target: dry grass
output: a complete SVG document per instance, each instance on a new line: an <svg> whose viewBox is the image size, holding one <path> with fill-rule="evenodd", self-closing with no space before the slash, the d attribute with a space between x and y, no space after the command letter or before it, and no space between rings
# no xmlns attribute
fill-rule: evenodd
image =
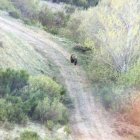
<svg viewBox="0 0 140 140"><path fill-rule="evenodd" d="M132 124L137 125L135 126L140 126L140 93L138 90L135 94L135 99L133 96L134 99L132 101L132 108L129 114L128 115L128 121Z"/></svg>
<svg viewBox="0 0 140 140"><path fill-rule="evenodd" d="M139 91L135 91L132 97L130 97L131 99L131 107L129 107L129 110L124 113L119 114L115 115L117 116L117 119L114 125L118 134L122 136L128 140L139 140L140 138L140 93Z"/></svg>

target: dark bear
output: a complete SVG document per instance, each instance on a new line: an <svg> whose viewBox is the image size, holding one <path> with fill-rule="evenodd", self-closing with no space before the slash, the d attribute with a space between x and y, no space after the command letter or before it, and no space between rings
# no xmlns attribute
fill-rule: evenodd
<svg viewBox="0 0 140 140"><path fill-rule="evenodd" d="M74 63L74 65L77 65L77 56L73 54L72 54L70 58L71 63Z"/></svg>

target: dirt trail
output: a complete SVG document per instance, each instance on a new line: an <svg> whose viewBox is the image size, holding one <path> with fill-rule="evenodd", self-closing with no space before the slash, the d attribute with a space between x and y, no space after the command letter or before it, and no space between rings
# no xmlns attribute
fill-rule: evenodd
<svg viewBox="0 0 140 140"><path fill-rule="evenodd" d="M74 140L119 140L120 138L113 130L110 126L106 118L107 117L102 114L102 110L98 107L95 105L94 100L92 94L93 94L89 82L80 66L76 66L76 67L70 64L69 59L70 54L65 50L49 39L48 40L47 34L43 33L36 32L19 23L15 21L11 21L7 20L4 18L0 17L0 30L4 30L5 32L9 32L14 34L18 37L30 43L37 49L41 52L43 52L46 56L51 58L57 66L58 66L61 73L60 73L64 79L64 82L69 93L71 97L74 101L74 109L70 111L71 117L70 115L71 126L73 131L72 135Z"/></svg>

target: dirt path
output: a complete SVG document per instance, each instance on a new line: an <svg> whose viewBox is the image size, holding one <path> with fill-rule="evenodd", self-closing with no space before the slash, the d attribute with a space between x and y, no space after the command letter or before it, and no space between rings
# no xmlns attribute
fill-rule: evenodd
<svg viewBox="0 0 140 140"><path fill-rule="evenodd" d="M47 34L44 33L44 36L42 33L36 32L15 21L10 21L0 17L0 29L14 34L18 37L32 44L38 51L43 52L46 56L50 57L59 68L61 73L60 73L64 79L64 82L69 93L71 97L74 101L74 109L70 111L71 117L70 115L71 126L73 131L72 135L74 140L119 140L120 138L113 130L110 126L107 119L106 118L102 113L101 109L95 105L94 100L92 94L93 94L90 88L90 84L80 66L76 66L76 67L70 64L69 59L70 54L65 50L49 39L48 40Z"/></svg>

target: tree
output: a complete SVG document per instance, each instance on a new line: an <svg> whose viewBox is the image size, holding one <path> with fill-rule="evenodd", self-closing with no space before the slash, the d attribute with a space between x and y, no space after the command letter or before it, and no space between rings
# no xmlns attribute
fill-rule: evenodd
<svg viewBox="0 0 140 140"><path fill-rule="evenodd" d="M136 0L132 1L133 0L127 0L127 2L123 3L125 2L118 1L118 5L117 3L113 3L112 1L108 3L108 9L99 8L99 12L97 14L98 18L97 21L100 25L98 30L95 34L94 30L92 25L91 33L92 37L97 39L101 44L102 49L106 52L111 60L110 62L106 60L106 64L107 63L113 67L116 71L121 72L126 72L134 63L138 57L139 56L138 51L139 49L140 51L139 44L139 40L140 34L139 30L140 28L139 23L140 21L139 16L138 3Z"/></svg>
<svg viewBox="0 0 140 140"><path fill-rule="evenodd" d="M139 24L140 20L139 15L140 13L138 7L138 1L136 0L126 0L124 1L120 0L116 1L116 0L112 1L108 0L103 0L99 5L98 7L89 9L87 11L76 13L72 16L69 23L68 24L67 28L68 28L71 35L72 37L74 33L75 34L78 34L77 41L78 41L84 44L85 40L91 40L95 42L96 49L98 50L98 56L101 61L108 65L116 71L120 73L122 73L128 71L130 67L134 65L134 63L138 60L140 53L139 55L140 47L139 48L140 40L139 41L140 34L140 26ZM77 25L75 30L71 30L72 24L73 26L74 19L78 19L79 24ZM84 20L79 17L83 17L84 15Z"/></svg>

